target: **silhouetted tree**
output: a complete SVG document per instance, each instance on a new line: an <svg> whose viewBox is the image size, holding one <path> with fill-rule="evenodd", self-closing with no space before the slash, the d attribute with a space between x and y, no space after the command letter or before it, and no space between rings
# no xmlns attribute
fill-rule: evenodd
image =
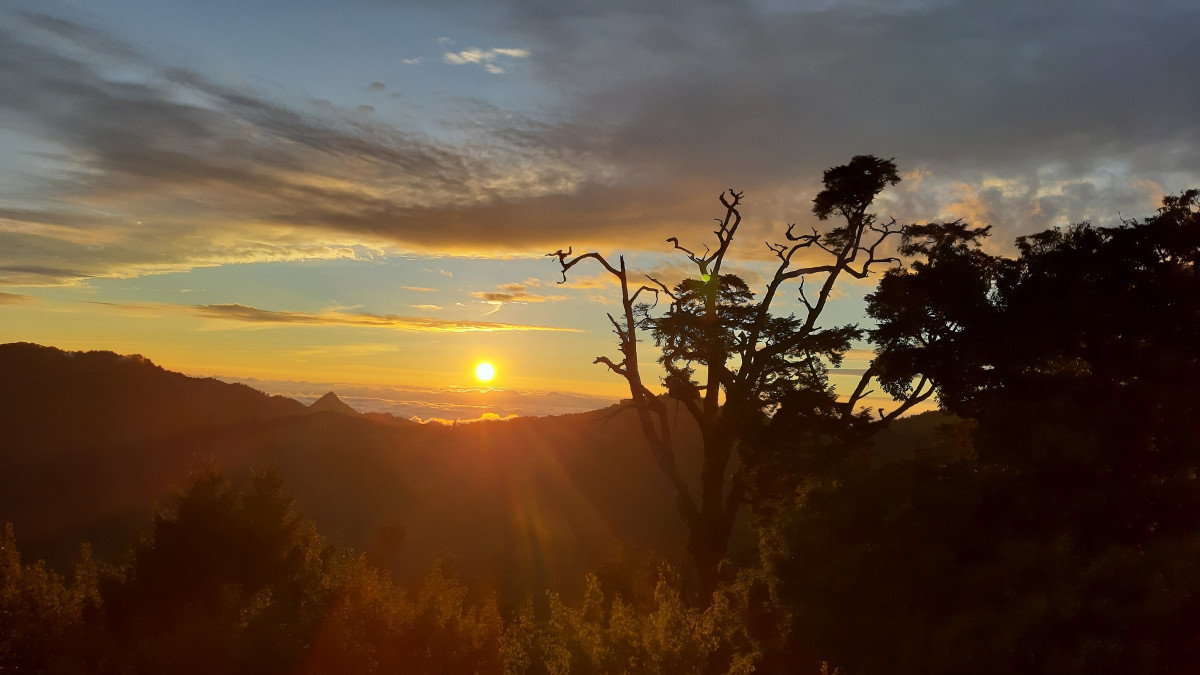
<svg viewBox="0 0 1200 675"><path fill-rule="evenodd" d="M960 223L910 227L903 250L921 257L908 269L889 271L869 300L868 311L880 324L871 334L880 349L875 363L885 387L898 393L918 374L936 381L938 398L945 409L981 421L980 457L1027 468L1075 474L1109 470L1156 487L1197 469L1200 429L1196 425L1200 401L1192 383L1200 374L1200 353L1194 340L1200 333L1200 280L1195 269L1200 250L1200 192L1193 190L1167 198L1157 216L1111 228L1078 225L1018 238L1016 259L986 255L976 245L987 229L970 229Z"/></svg>
<svg viewBox="0 0 1200 675"><path fill-rule="evenodd" d="M98 569L89 547L82 547L71 585L41 561L28 564L22 562L12 525L7 523L0 541L0 672L40 672L49 670L65 672L76 670L84 664L72 661L70 652L63 647L78 639L83 622L99 605Z"/></svg>
<svg viewBox="0 0 1200 675"><path fill-rule="evenodd" d="M1200 191L1166 198L1157 216L1111 228L1079 225L1018 238L1016 258L986 254L978 244L989 231L957 222L908 227L902 251L915 258L910 266L889 271L869 300L869 313L879 322L871 337L880 351L872 366L888 391L902 396L921 378L934 382L943 407L971 419L970 443L962 452L866 466L830 481L807 484L763 531L763 559L788 630L788 661L812 668L825 657L853 673L1020 672L1093 673L1188 673L1200 668L1200 567L1200 494L1195 479L1200 465L1200 398L1193 384L1200 375L1200 280L1195 273L1200 251Z"/></svg>
<svg viewBox="0 0 1200 675"><path fill-rule="evenodd" d="M744 440L776 409L790 410L789 418L820 418L820 424L845 436L861 436L928 397L933 391L924 381L910 391L902 404L872 424L867 414L856 411L867 391L869 373L845 401L839 401L827 378L826 367L839 364L851 343L864 335L856 325L825 328L818 323L842 274L864 279L875 265L897 262L880 251L888 238L903 231L894 220L880 225L867 208L884 188L900 181L894 162L870 156L855 156L849 164L828 169L812 210L822 220L837 216L842 222L827 232L798 233L789 225L783 243L767 244L780 262L758 299L743 280L722 270L741 222L742 193L730 191L719 196L726 215L717 220L716 247L699 254L683 246L675 236L667 240L694 266L699 278L686 279L672 288L650 276L646 285L632 279L622 256L615 265L596 251L573 256L573 249L548 254L559 262L565 283L567 272L585 260L595 260L620 283L623 314L609 317L618 339L619 362L602 355L595 360L626 380L643 432L654 458L672 483L679 511L688 529L690 550L705 595L715 589L733 525L748 488L746 472L759 458ZM698 499L677 467L667 404L655 395L640 369L637 347L640 332L648 332L662 349L663 385L699 424L703 439L703 464ZM782 286L795 282L806 311L804 317L772 315L771 306ZM662 315L652 311L662 295L671 301ZM806 293L806 280L816 280L816 296ZM813 255L824 260L811 265ZM645 301L655 295L654 306Z"/></svg>
<svg viewBox="0 0 1200 675"><path fill-rule="evenodd" d="M71 584L41 563L22 564L11 525L0 539L0 671L63 673L447 673L707 673L712 654L722 654L723 672L748 673L761 659L761 648L747 629L748 592L740 585L725 588L703 609L685 605L678 576L661 566L648 598L624 600L621 590L602 589L599 577L589 576L582 604L573 607L551 593L544 613L536 615L531 601L502 618L494 593L479 597L437 564L413 593L391 582L388 573L370 564L367 556L330 546L298 517L275 472L260 472L242 489L214 472L204 472L155 519L153 530L130 551L127 564L119 568L99 566L84 546Z"/></svg>
<svg viewBox="0 0 1200 675"><path fill-rule="evenodd" d="M332 599L325 576L327 561L322 542L309 530L302 528L290 497L284 491L275 471L256 472L247 491L240 490L216 472L205 471L154 521L151 533L134 550L130 564L103 585L105 600L95 663L102 670L197 672L294 672L324 615L324 609Z"/></svg>

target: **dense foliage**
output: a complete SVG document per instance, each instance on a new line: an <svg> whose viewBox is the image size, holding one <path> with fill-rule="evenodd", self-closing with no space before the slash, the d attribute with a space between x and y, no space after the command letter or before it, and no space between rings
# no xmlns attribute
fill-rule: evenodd
<svg viewBox="0 0 1200 675"><path fill-rule="evenodd" d="M868 371L846 401L838 401L826 373L863 334L858 325L824 326L822 316L840 279L867 277L873 269L900 261L883 253L888 241L904 230L894 219L882 225L868 209L882 190L901 181L895 161L861 154L823 172L824 189L814 197L813 212L821 222L834 217L836 224L825 231L799 235L792 224L782 234L782 240L767 244L779 263L757 295L741 277L722 270L742 222L742 193L730 189L718 197L726 212L718 221L713 247L691 250L676 237L667 238L699 278L687 278L672 287L647 274L649 285L630 275L622 255L614 264L597 251L575 255L572 248L547 255L558 261L565 282L570 269L589 259L597 262L619 283L623 313L609 316L621 356L619 362L603 355L594 360L625 379L650 453L672 484L677 509L688 532L689 550L704 598L730 577L722 571L734 526L747 501L746 494L756 478L772 471L744 438L755 432L773 412L785 406L821 407L820 422L852 430L860 441L933 393L919 384L874 425L856 411L873 373ZM646 333L661 350L662 384L701 431L702 464L696 486L679 469L672 417L662 399L647 385L637 348ZM780 316L771 308L779 293L794 285L804 309L803 316Z"/></svg>
<svg viewBox="0 0 1200 675"><path fill-rule="evenodd" d="M724 589L706 609L691 608L683 602L678 577L662 567L649 598L628 597L604 588L597 576L587 577L585 595L577 608L552 593L537 611L532 601L501 613L494 595L475 593L437 566L412 594L362 557L331 545L297 517L274 472L257 474L244 492L218 474L204 471L156 522L122 565L100 565L84 547L73 580L66 580L40 564L22 564L11 525L0 547L0 672L201 673L612 673L702 673L716 660L733 672L751 673L759 651L745 629L746 601L738 586ZM606 574L617 588L646 580L613 578Z"/></svg>
<svg viewBox="0 0 1200 675"><path fill-rule="evenodd" d="M790 632L787 654L811 664L827 658L853 673L1009 672L1195 672L1200 665L1200 490L1200 399L1194 384L1200 373L1200 278L1196 274L1200 229L1196 190L1166 199L1157 216L1108 229L1084 224L1020 238L1016 258L988 255L978 245L987 230L956 223L909 227L904 247L913 263L888 273L869 300L880 351L874 365L887 388L900 395L922 376L934 381L942 407L971 421L943 439L943 447L899 462L816 461L790 437L766 440L788 448L808 479L769 513L762 554Z"/></svg>

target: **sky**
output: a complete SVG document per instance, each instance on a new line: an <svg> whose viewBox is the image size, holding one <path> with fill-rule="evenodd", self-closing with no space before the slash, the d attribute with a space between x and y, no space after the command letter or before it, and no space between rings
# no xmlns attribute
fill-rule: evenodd
<svg viewBox="0 0 1200 675"><path fill-rule="evenodd" d="M770 242L789 225L820 226L810 212L823 170L863 153L895 158L904 179L875 202L879 216L917 222L959 218L995 228L989 247L1002 251L1018 235L1087 220L1103 226L1151 214L1163 195L1200 185L1200 45L1194 38L1200 6L1190 0L1107 1L977 0L510 1L272 0L0 0L0 340L141 354L171 370L235 380L309 401L334 388L355 407L429 419L559 413L598 407L622 398L624 382L591 361L616 352L605 314L616 310L617 291L599 267L577 268L564 285L549 252L569 247L625 256L632 269L671 276L684 270L664 239L674 235L697 250L709 243L722 189L745 191L735 269L753 282L768 272ZM826 324L860 322L869 281L844 285ZM497 375L485 388L472 377L479 361L495 363ZM848 358L846 379L870 357L862 349ZM783 314L800 308L792 294L777 307Z"/></svg>

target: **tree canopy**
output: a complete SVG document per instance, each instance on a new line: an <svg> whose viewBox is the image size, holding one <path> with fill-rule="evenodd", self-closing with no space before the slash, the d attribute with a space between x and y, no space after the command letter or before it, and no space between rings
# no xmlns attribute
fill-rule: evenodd
<svg viewBox="0 0 1200 675"><path fill-rule="evenodd" d="M979 245L989 229L956 222L908 227L902 249L912 262L888 272L868 301L878 355L873 365L885 387L900 396L922 377L933 381L943 408L962 417L946 425L957 450L861 464L793 493L763 529L763 557L790 630L788 657L813 668L826 658L854 673L1194 672L1200 661L1196 632L1200 626L1199 513L1200 399L1194 384L1200 373L1200 288L1196 268L1200 237L1197 190L1166 197L1156 216L1107 228L1086 223L1018 238L1014 257L985 253Z"/></svg>
<svg viewBox="0 0 1200 675"><path fill-rule="evenodd" d="M784 241L767 245L779 263L760 293L754 293L742 278L722 271L742 221L742 193L731 190L718 197L726 213L717 220L716 243L700 254L673 236L667 240L690 264L696 275L670 287L652 276L642 285L632 279L622 256L615 265L595 251L573 256L573 249L548 254L559 262L565 282L567 273L583 261L595 260L620 282L623 316L609 317L618 340L620 361L603 356L595 359L626 380L650 450L671 481L689 535L691 552L705 597L716 587L734 521L746 499L758 454L745 442L780 407L819 409L822 424L866 436L873 428L857 410L873 373L868 373L844 402L839 401L827 378L827 367L839 364L852 343L865 335L856 325L825 327L820 320L840 277L865 278L875 268L899 262L883 253L884 245L904 229L894 220L880 226L868 209L881 190L900 181L894 161L861 155L824 173L824 188L814 199L814 213L822 220L837 216L839 223L825 232L797 233L793 224L783 234ZM661 350L662 381L670 399L689 413L703 433L703 459L698 500L677 467L668 409L644 378L638 360L639 331L649 332ZM771 306L784 285L794 283L806 313L802 317L773 315ZM922 382L878 422L883 424L933 394ZM804 288L808 281L817 285L816 295L810 297ZM666 311L654 313L665 297Z"/></svg>

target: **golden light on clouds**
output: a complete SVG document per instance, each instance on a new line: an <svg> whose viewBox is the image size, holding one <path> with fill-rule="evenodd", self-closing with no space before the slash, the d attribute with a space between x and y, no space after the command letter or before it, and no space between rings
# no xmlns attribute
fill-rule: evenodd
<svg viewBox="0 0 1200 675"><path fill-rule="evenodd" d="M27 295L10 293L4 292L0 292L0 305L10 305L32 303L36 299Z"/></svg>
<svg viewBox="0 0 1200 675"><path fill-rule="evenodd" d="M241 304L212 304L187 307L194 313L206 317L242 322L272 324L351 325L386 327L406 331L459 333L480 332L542 331L561 332L583 332L578 329L548 326L488 322L468 320L454 320L358 312L328 311L319 313L265 310Z"/></svg>
<svg viewBox="0 0 1200 675"><path fill-rule="evenodd" d="M458 333L529 332L551 332L584 333L581 329L542 325L493 322L464 319L444 319L429 317L330 310L315 312L268 310L236 303L226 304L181 305L153 303L117 303L97 301L85 301L89 305L105 307L117 312L138 315L184 314L225 321L264 325L356 326L387 328L407 332Z"/></svg>

